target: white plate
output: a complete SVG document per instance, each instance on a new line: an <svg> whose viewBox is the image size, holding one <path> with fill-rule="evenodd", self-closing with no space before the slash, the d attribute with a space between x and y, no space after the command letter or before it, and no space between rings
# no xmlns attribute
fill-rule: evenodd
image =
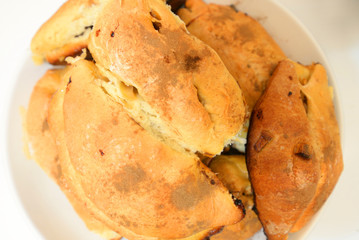
<svg viewBox="0 0 359 240"><path fill-rule="evenodd" d="M74 212L65 197L55 184L42 171L33 161L26 159L22 151L23 147L22 137L21 120L18 108L21 106L27 106L31 91L36 82L50 66L49 65L35 66L31 60L31 54L29 50L25 50L20 55L20 60L17 58L18 72L11 81L16 81L9 106L7 131L6 133L8 166L11 173L11 180L16 190L17 196L33 226L45 239L100 239L98 236L88 231L82 222ZM320 62L325 66L328 72L329 80L330 84L335 85L332 73L322 52L318 45L302 24L297 21L295 17L275 1L267 0L241 0L238 4L239 9L260 20L260 21L282 48L288 57L305 64L309 64L312 62ZM291 236L290 239L301 239L308 234L315 223L314 219L307 227L296 234ZM342 118L339 99L336 93L334 101L336 106L337 117L340 124ZM234 2L232 1L226 1L228 3ZM224 3L224 1L218 1Z"/></svg>

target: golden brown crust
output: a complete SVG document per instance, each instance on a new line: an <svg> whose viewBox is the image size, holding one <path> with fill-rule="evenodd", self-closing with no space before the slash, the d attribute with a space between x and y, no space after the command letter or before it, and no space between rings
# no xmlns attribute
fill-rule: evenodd
<svg viewBox="0 0 359 240"><path fill-rule="evenodd" d="M69 0L40 29L33 39L31 48L35 57L45 58L52 64L62 63L66 57L80 53L82 48L88 47L90 34L91 35L90 52L94 57L98 65L107 75L110 80L135 89L137 106L133 107L132 99L114 96L124 105L134 119L146 129L176 148L183 148L187 150L213 156L220 153L225 145L230 143L234 137L241 129L245 116L245 107L241 91L217 54L209 47L197 39L189 35L184 25L177 16L173 15L167 6L160 0L127 1L111 0L102 1L84 0L79 1Z"/></svg>
<svg viewBox="0 0 359 240"><path fill-rule="evenodd" d="M194 155L177 152L154 138L128 116L121 105L115 102L103 89L99 83L101 76L93 63L80 60L74 64L66 75L68 83L55 95L54 102L50 109L50 126L53 130L60 148L60 162L69 187L77 196L79 200L85 202L94 216L119 233L131 239L181 238L190 236L206 229L211 229L239 221L243 215L242 211L235 206L231 197L227 190L210 170L205 167Z"/></svg>
<svg viewBox="0 0 359 240"><path fill-rule="evenodd" d="M228 191L211 171L201 163L193 151L211 155L220 153L241 128L245 113L244 101L240 89L215 52L198 40L190 36L179 19L159 0L137 2L125 1L106 1L105 8L90 1L75 2L70 0L42 28L34 38L32 46L33 51L53 63L61 62L66 56L87 46L88 40L87 35L91 34L90 52L97 64L74 58L69 68L62 77L62 85L51 100L48 114L49 128L56 141L62 174L58 182L75 207L85 211L95 223L99 222L130 239L202 239L224 225L236 223L243 217L243 210L235 205ZM85 26L86 31L73 41L73 28L66 34L57 25L62 18L66 18L64 22L75 26L76 31ZM47 36L60 36L53 44ZM76 8L80 3L83 12L79 15ZM101 14L94 26L84 22L94 23L97 14ZM150 121L141 122L142 117L148 117ZM75 19L67 15L75 13ZM141 111L132 113L134 108Z"/></svg>
<svg viewBox="0 0 359 240"><path fill-rule="evenodd" d="M273 40L255 20L228 7L209 5L197 0L188 0L187 8L179 11L192 33L215 49L223 60L224 64L214 50L189 34L184 25L160 0L106 0L102 1L84 0L69 0L38 32L31 43L34 54L54 64L62 62L66 56L73 55L88 47L96 63L74 59L68 69L48 72L35 88L30 104L27 122L37 161L44 170L56 180L89 228L101 232L112 230L130 239L149 240L179 239L196 240L205 238L225 225L229 225L213 239L247 238L259 229L261 225L251 206L252 196L242 198L248 214L241 223L234 224L243 218L243 212L235 206L227 188L238 198L243 190L238 180L239 174L226 170L234 178L223 178L224 186L214 173L201 163L195 153L212 156L221 152L242 127L246 109L242 93L231 73L243 88L250 110L261 94L274 67L285 56ZM269 239L284 239L288 233L299 230L322 205L334 187L342 169L339 133L324 71L320 65L314 65L305 70L313 72L308 82L298 78L298 68L291 61L282 61L254 111L248 147L248 166L255 191L259 215ZM59 86L61 77L62 84L50 102L48 114L47 109L52 94Z"/></svg>
<svg viewBox="0 0 359 240"><path fill-rule="evenodd" d="M59 156L56 144L54 138L51 133L48 123L48 108L53 95L61 85L62 77L66 71L66 69L58 69L54 70L48 70L42 78L38 81L33 90L30 100L27 113L26 122L28 139L33 151L33 157L42 169L57 183L68 199L77 213L83 220L88 228L89 229L98 233L106 237L119 237L119 235L112 232L100 222L93 218L81 201L77 200L73 193L66 188L66 183L62 175L62 169L59 160Z"/></svg>
<svg viewBox="0 0 359 240"><path fill-rule="evenodd" d="M313 67L312 73L307 83L302 88L303 93L306 95L308 103L308 116L311 127L315 135L317 147L319 151L316 153L320 163L320 170L321 174L316 191L315 196L310 203L307 208L294 226L291 231L294 232L300 230L322 206L333 190L338 180L343 169L343 164L340 137L340 132L336 118L333 104L331 94L328 88L328 82L326 72L323 66L319 64L315 64Z"/></svg>
<svg viewBox="0 0 359 240"><path fill-rule="evenodd" d="M249 130L248 153L247 163L251 181L255 194L255 202L261 222L269 239L286 239L289 232L306 207L314 196L317 183L320 175L319 162L315 154L308 150L308 158L299 156L301 145L313 150L313 137L301 98L300 84L297 78L294 65L289 61L283 61L278 66L267 86L266 90L256 105L252 114L251 125Z"/></svg>
<svg viewBox="0 0 359 240"><path fill-rule="evenodd" d="M179 9L178 14L185 23L190 33L197 37L214 49L219 55L230 72L239 84L242 90L250 112L264 90L267 81L279 61L285 59L285 55L280 48L262 26L256 20L241 12L236 12L232 7L212 4L206 4L201 0L188 0L186 3L186 8Z"/></svg>
<svg viewBox="0 0 359 240"><path fill-rule="evenodd" d="M45 74L36 84L32 92L28 107L26 119L26 126L27 134L31 150L32 150L32 156L49 177L51 177L54 181L58 182L58 179L61 174L61 168L58 162L58 157L56 145L49 129L47 118L47 111L50 100L53 94L59 87L63 70L48 70Z"/></svg>
<svg viewBox="0 0 359 240"><path fill-rule="evenodd" d="M96 15L100 8L103 0L69 0L64 3L54 15L44 24L41 27L33 38L31 44L31 49L36 60L40 62L46 59L49 63L56 64L64 62L65 57L74 55L81 53L81 49L87 47L88 37L92 29Z"/></svg>
<svg viewBox="0 0 359 240"><path fill-rule="evenodd" d="M338 143L330 146L333 158L331 161L338 163L338 166L331 165L335 173L330 180L333 187L341 171L341 153L339 141L338 129L328 88L325 75L318 75L314 78L316 70L304 87L298 79L295 64L288 59L280 63L269 82L267 88L253 110L247 150L247 163L251 181L255 194L255 201L262 224L269 239L285 239L298 220L303 217L303 212L311 205L319 200L321 205L324 201L317 199L317 196L327 197L331 190L320 187L322 180L321 176L328 176L327 170L323 166L323 157L326 147L333 142ZM328 127L318 128L327 121L332 122ZM316 209L311 208L306 211L312 214ZM316 84L317 80L322 84Z"/></svg>
<svg viewBox="0 0 359 240"><path fill-rule="evenodd" d="M98 16L90 37L89 49L98 66L111 74L115 79L135 88L138 94L137 98L143 100L149 107L143 111L149 112L156 117L148 120L141 118L139 113L133 112L131 107L126 106L128 99L121 100L132 117L147 130L155 124L160 128L154 132L166 141L170 140L191 151L212 155L219 154L223 148L237 133L241 129L245 115L245 107L240 89L216 53L210 48L197 39L188 34L183 23L174 15L161 0L143 1L140 7L136 1L124 1L120 4L115 0L109 2Z"/></svg>

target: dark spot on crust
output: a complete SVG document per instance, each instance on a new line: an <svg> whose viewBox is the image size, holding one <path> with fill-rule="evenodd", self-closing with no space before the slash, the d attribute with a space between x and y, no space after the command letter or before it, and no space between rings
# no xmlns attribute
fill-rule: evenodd
<svg viewBox="0 0 359 240"><path fill-rule="evenodd" d="M210 190L211 186L206 179L198 179L193 175L188 175L182 182L178 184L178 187L173 190L171 194L171 200L173 204L177 209L182 210L190 209L198 204L203 200L207 198L211 191Z"/></svg>
<svg viewBox="0 0 359 240"><path fill-rule="evenodd" d="M113 37L115 36L115 32L113 31L112 31L110 36Z"/></svg>
<svg viewBox="0 0 359 240"><path fill-rule="evenodd" d="M260 57L264 57L264 51L262 49L258 48L259 49L256 49L254 53L258 55Z"/></svg>
<svg viewBox="0 0 359 240"><path fill-rule="evenodd" d="M98 37L101 31L99 28L96 32L95 36Z"/></svg>
<svg viewBox="0 0 359 240"><path fill-rule="evenodd" d="M119 191L124 193L136 190L137 189L139 184L147 178L146 173L143 169L138 166L129 165L125 165L122 170L113 177L113 183L115 188Z"/></svg>
<svg viewBox="0 0 359 240"><path fill-rule="evenodd" d="M76 38L83 36L85 33L85 31L82 32L74 36Z"/></svg>
<svg viewBox="0 0 359 240"><path fill-rule="evenodd" d="M288 96L291 96L292 94L291 90L290 92L289 90Z"/></svg>
<svg viewBox="0 0 359 240"><path fill-rule="evenodd" d="M218 234L222 232L224 228L224 226L220 226L222 227L218 227L209 231L207 235L203 240L210 240L210 237L216 234Z"/></svg>
<svg viewBox="0 0 359 240"><path fill-rule="evenodd" d="M303 105L304 109L306 113L307 115L308 113L308 100L306 95L301 91L300 90L300 95Z"/></svg>
<svg viewBox="0 0 359 240"><path fill-rule="evenodd" d="M239 25L236 32L235 33L234 38L235 40L239 39L241 40L241 44L243 44L252 40L255 36L252 31L249 25L247 24L241 24L243 25Z"/></svg>
<svg viewBox="0 0 359 240"><path fill-rule="evenodd" d="M159 22L152 22L153 26L156 31L159 31L162 26L163 25Z"/></svg>
<svg viewBox="0 0 359 240"><path fill-rule="evenodd" d="M49 130L49 126L48 123L47 118L45 118L42 125L42 132L48 131Z"/></svg>
<svg viewBox="0 0 359 240"><path fill-rule="evenodd" d="M263 118L263 113L262 109L258 109L256 115L256 116L258 120L262 120Z"/></svg>
<svg viewBox="0 0 359 240"><path fill-rule="evenodd" d="M199 66L198 62L202 59L198 56L185 55L185 70L188 71L192 70L196 70Z"/></svg>
<svg viewBox="0 0 359 240"><path fill-rule="evenodd" d="M104 156L105 153L104 153L102 149L99 149L99 151L102 157L103 156Z"/></svg>
<svg viewBox="0 0 359 240"><path fill-rule="evenodd" d="M334 141L332 141L327 145L325 146L323 150L324 156L324 161L326 162L333 161L337 158L335 157L336 149L336 145Z"/></svg>
<svg viewBox="0 0 359 240"><path fill-rule="evenodd" d="M255 151L259 153L272 139L272 137L270 133L266 131L262 131L260 136L256 143L255 143L254 147Z"/></svg>
<svg viewBox="0 0 359 240"><path fill-rule="evenodd" d="M70 89L70 85L72 82L71 77L70 75L69 80L66 87L66 94Z"/></svg>
<svg viewBox="0 0 359 240"><path fill-rule="evenodd" d="M313 149L309 144L303 143L298 143L294 148L294 154L302 159L307 160L308 160L312 159L313 155Z"/></svg>
<svg viewBox="0 0 359 240"><path fill-rule="evenodd" d="M238 208L242 210L245 216L246 212L245 208L241 200L236 198L232 195L232 200L233 198L234 203L237 207Z"/></svg>
<svg viewBox="0 0 359 240"><path fill-rule="evenodd" d="M170 63L170 58L167 54L165 57L164 55L164 62L169 63Z"/></svg>
<svg viewBox="0 0 359 240"><path fill-rule="evenodd" d="M291 80L293 80L293 77L291 76L287 77Z"/></svg>
<svg viewBox="0 0 359 240"><path fill-rule="evenodd" d="M211 179L210 183L213 185L215 185L215 180Z"/></svg>
<svg viewBox="0 0 359 240"><path fill-rule="evenodd" d="M121 225L126 226L124 227L128 227L132 225L132 222L128 220L128 218L126 216L122 215L120 216L121 220Z"/></svg>
<svg viewBox="0 0 359 240"><path fill-rule="evenodd" d="M92 30L93 29L93 25L88 25L90 26L85 26L84 29L84 31L74 36L76 38L83 36L85 33L86 32L89 30Z"/></svg>
<svg viewBox="0 0 359 240"><path fill-rule="evenodd" d="M54 175L59 185L61 183L59 182L63 180L61 178L62 174L62 169L59 161L59 157L60 156L56 155L54 160L56 164L56 169Z"/></svg>
<svg viewBox="0 0 359 240"><path fill-rule="evenodd" d="M85 60L91 61L95 63L97 62L93 59L93 57L88 48L86 48L86 55Z"/></svg>

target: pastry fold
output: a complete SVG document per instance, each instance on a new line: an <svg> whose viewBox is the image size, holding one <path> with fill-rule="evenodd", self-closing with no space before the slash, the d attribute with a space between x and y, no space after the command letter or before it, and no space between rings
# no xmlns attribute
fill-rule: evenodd
<svg viewBox="0 0 359 240"><path fill-rule="evenodd" d="M261 25L257 20L244 13L237 11L232 7L215 4L207 4L200 0L187 0L185 7L178 10L179 17L184 21L189 32L214 49L218 54L230 72L237 81L241 88L248 106L248 110L251 112L256 102L264 90L267 82L279 61L284 60L286 56L278 45Z"/></svg>
<svg viewBox="0 0 359 240"><path fill-rule="evenodd" d="M87 48L89 34L92 30L97 15L103 5L108 0L68 0L61 6L53 16L42 25L33 38L31 42L31 50L33 54L33 58L36 63L41 63L45 60L52 64L61 64L65 63L65 58L68 56L73 56L81 53L83 48Z"/></svg>
<svg viewBox="0 0 359 240"><path fill-rule="evenodd" d="M33 158L50 178L57 183L68 199L76 212L86 225L88 229L97 233L106 239L120 239L121 237L101 222L94 218L85 204L77 196L72 190L67 187L67 180L64 178L57 145L50 128L49 123L48 111L52 97L61 85L63 76L68 71L68 67L63 69L48 70L35 86L32 93L27 111L26 120L26 126L27 134Z"/></svg>
<svg viewBox="0 0 359 240"><path fill-rule="evenodd" d="M70 26L78 22L82 23L88 21L91 27L81 38L100 71L109 81L102 85L114 99L122 104L134 120L148 131L165 141L174 148L210 156L220 154L224 147L236 141L246 116L246 107L241 90L232 76L214 50L188 33L182 21L170 11L169 7L162 0L143 0L139 1L121 0L106 0L81 7L83 16L78 16L76 22L71 21ZM58 20L67 17L67 11L74 11L75 4L70 1L61 8L40 30L33 39L32 45L44 47L45 55L53 53L49 48L52 42L43 36L62 36L60 41L63 45L57 48L62 49L75 40L62 40L64 33L53 34L64 30L63 25L56 25ZM74 31L69 35L73 35L78 31ZM37 48L33 47L35 55ZM92 17L89 21L88 15Z"/></svg>
<svg viewBox="0 0 359 240"><path fill-rule="evenodd" d="M55 174L48 171L56 180L75 207L85 207L84 213L97 223L101 223L107 228L130 239L201 239L222 226L235 223L244 216L241 204L237 207L228 191L219 180L200 160L195 154L174 149L152 135L134 121L120 103L115 101L102 86L103 81L107 80L92 61L78 60L66 69L48 73L35 89L29 106L28 125L36 122L37 139L41 138L44 145L57 148L50 154L39 155L40 164L46 171L48 163L61 170ZM47 94L46 98L38 98L39 86L45 79L47 84L51 84L55 78L54 88L43 91ZM49 126L44 129L52 134L43 138L40 125ZM40 110L43 116L39 122L35 121ZM46 77L50 74L55 75L53 79ZM34 137L29 140L34 143ZM34 145L37 150L42 150ZM60 83L60 87L55 88Z"/></svg>
<svg viewBox="0 0 359 240"><path fill-rule="evenodd" d="M173 147L179 147L206 155L218 155L222 150L241 129L245 116L245 107L240 89L215 51L188 33L182 21L170 11L162 1L141 1L141 5L136 1L122 0L120 5L117 1L110 1L99 14L90 37L89 49L97 65L108 79L116 84L122 84L134 88L135 94L130 97L120 93L117 98L124 106L131 116L146 129L164 140Z"/></svg>
<svg viewBox="0 0 359 240"><path fill-rule="evenodd" d="M338 125L336 119L331 94L324 69L319 63L306 67L286 59L280 63L269 82L266 89L253 110L249 132L247 152L247 164L250 177L255 196L255 203L258 210L258 215L269 239L286 239L288 233L299 230L321 207L332 191L341 173L343 166Z"/></svg>

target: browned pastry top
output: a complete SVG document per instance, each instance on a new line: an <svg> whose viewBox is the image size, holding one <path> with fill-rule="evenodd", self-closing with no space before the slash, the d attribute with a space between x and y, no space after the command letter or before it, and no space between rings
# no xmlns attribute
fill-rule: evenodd
<svg viewBox="0 0 359 240"><path fill-rule="evenodd" d="M51 18L43 24L33 38L31 44L31 49L33 53L33 58L37 63L41 63L45 60L52 64L56 64L63 63L66 57L81 53L82 49L87 47L88 37L93 27L96 16L105 0L69 0L65 2Z"/></svg>
<svg viewBox="0 0 359 240"><path fill-rule="evenodd" d="M131 98L125 95L115 98L123 104L125 108L136 121L147 130L151 131L172 146L178 145L192 152L199 152L206 155L215 155L220 153L225 145L229 143L241 128L245 117L245 107L241 91L236 82L218 56L212 49L188 33L182 21L170 11L166 5L158 1L145 1L140 5L134 1L110 1L98 16L92 32L90 36L89 49L97 65L105 76L114 82L120 82L128 87L134 87L135 93Z"/></svg>
<svg viewBox="0 0 359 240"><path fill-rule="evenodd" d="M255 201L262 224L269 239L285 239L296 224L304 225L299 222L305 222L315 213L328 197L339 177L342 167L341 149L339 139L339 134L324 68L318 64L308 67L307 76L302 76L300 71L303 67L288 60L280 63L268 84L267 88L257 103L252 114L251 126L249 131L248 154L247 163L251 181L255 195Z"/></svg>
<svg viewBox="0 0 359 240"><path fill-rule="evenodd" d="M63 176L63 174L56 142L51 132L48 121L48 109L53 95L62 84L64 75L68 69L64 69L48 70L45 74L36 84L33 90L27 111L26 122L26 127L28 138L32 151L32 156L49 177L50 177L57 183L68 199L77 213L85 223L88 228L106 238L114 239L119 237L119 235L109 229L101 222L92 216L89 210L77 196L76 194L66 187L67 183Z"/></svg>
<svg viewBox="0 0 359 240"><path fill-rule="evenodd" d="M193 235L204 230L208 230L239 221L243 215L242 210L236 207L228 191L211 171L203 165L195 155L176 151L154 137L129 117L122 105L114 101L101 87L101 83L104 79L94 64L88 61L80 60L72 65L71 69L67 72L64 78L66 82L56 93L50 105L49 114L49 125L58 143L60 160L64 177L69 187L89 208L93 215L112 229L131 239L164 239L181 238Z"/></svg>
<svg viewBox="0 0 359 240"><path fill-rule="evenodd" d="M221 58L230 72L238 82L242 90L250 112L263 91L270 76L279 62L286 58L284 54L280 48L259 22L246 14L227 6L212 4L206 4L201 0L186 0L186 8L179 9L178 14L185 23L190 33L197 37L214 49Z"/></svg>
<svg viewBox="0 0 359 240"><path fill-rule="evenodd" d="M160 0L68 0L38 32L33 39L31 47L35 58L44 59L53 64L65 63L65 57L77 55L87 47L87 60L79 58L68 59L69 66L62 70L49 71L36 85L30 102L27 123L29 136L37 162L59 185L89 228L112 237L122 235L129 239L144 240L161 240L174 239L193 240L204 239L229 224L215 239L243 238L251 235L261 226L253 209L252 194L242 197L249 185L248 176L237 170L239 156L216 156L211 172L200 160L200 156L210 158L221 153L224 147L238 140L248 110L254 108L250 129L247 163L260 220L269 239L285 239L289 233L301 229L324 203L333 189L343 168L338 127L324 69L319 63L305 67L287 60L282 61L267 84L269 78L279 61L285 59L285 55L260 24L252 18L231 8L212 4L208 5L199 0L188 0L185 7L178 12L184 23ZM241 198L244 204L233 200L230 190L235 198ZM244 216L244 206L248 213L242 222L238 223Z"/></svg>

